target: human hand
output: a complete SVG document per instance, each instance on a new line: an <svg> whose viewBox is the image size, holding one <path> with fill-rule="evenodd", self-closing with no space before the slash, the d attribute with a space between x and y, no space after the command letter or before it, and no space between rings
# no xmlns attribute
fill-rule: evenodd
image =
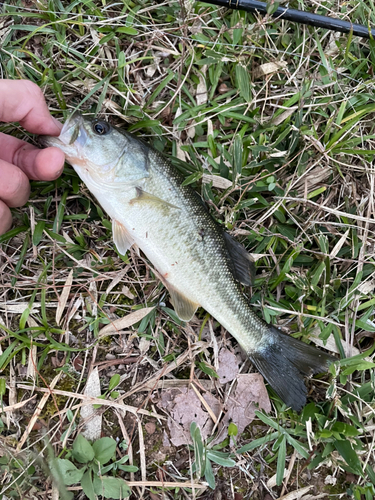
<svg viewBox="0 0 375 500"><path fill-rule="evenodd" d="M41 150L33 145L7 134L0 133L0 235L10 229L12 221L11 213L8 207L19 207L27 202L30 192L29 179L38 180L54 180L62 173L65 157L61 150L54 147ZM43 94L37 85L27 80L0 80L0 122L19 122L28 132L44 135L59 135L62 125L50 115Z"/></svg>

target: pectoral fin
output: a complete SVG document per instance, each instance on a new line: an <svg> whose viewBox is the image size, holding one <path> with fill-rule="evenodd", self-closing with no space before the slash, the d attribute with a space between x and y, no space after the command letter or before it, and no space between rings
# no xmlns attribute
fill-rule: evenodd
<svg viewBox="0 0 375 500"><path fill-rule="evenodd" d="M120 254L125 255L128 249L133 245L134 241L130 234L122 224L115 220L113 220L112 223L113 238L117 248Z"/></svg>
<svg viewBox="0 0 375 500"><path fill-rule="evenodd" d="M255 266L253 260L251 256L242 245L231 236L225 232L223 234L227 250L228 250L232 272L235 278L243 284L249 286L253 283L255 276Z"/></svg>
<svg viewBox="0 0 375 500"><path fill-rule="evenodd" d="M139 187L137 187L136 190L137 196L131 200L130 199L130 204L141 203L153 204L156 206L173 208L178 209L180 208L164 200L145 191L144 191Z"/></svg>

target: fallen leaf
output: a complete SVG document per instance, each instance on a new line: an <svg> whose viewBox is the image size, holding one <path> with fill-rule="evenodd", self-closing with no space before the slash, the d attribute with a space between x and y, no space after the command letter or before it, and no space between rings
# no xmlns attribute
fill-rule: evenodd
<svg viewBox="0 0 375 500"><path fill-rule="evenodd" d="M227 411L220 425L218 434L212 444L220 442L227 436L229 424L234 423L237 427L239 436L254 419L256 410L262 409L267 412L271 411L271 405L267 391L264 382L263 377L259 374L254 373L250 374L242 374L237 376L237 386L233 394L229 396L226 405Z"/></svg>
<svg viewBox="0 0 375 500"><path fill-rule="evenodd" d="M313 487L313 485L309 485L309 486L302 488L298 490L293 491L283 496L278 498L278 500L295 500L299 499Z"/></svg>
<svg viewBox="0 0 375 500"><path fill-rule="evenodd" d="M130 266L125 266L127 267L120 272L119 272L109 285L107 288L105 293L108 295L117 284L123 279L125 275L129 270Z"/></svg>
<svg viewBox="0 0 375 500"><path fill-rule="evenodd" d="M92 442L100 438L102 426L102 415L98 413L92 404L82 406L80 412L81 418L84 422L84 428L82 435ZM96 367L91 373L88 379L84 392L85 395L91 397L97 397L101 395L101 390L98 367Z"/></svg>
<svg viewBox="0 0 375 500"><path fill-rule="evenodd" d="M337 255L346 241L348 237L350 230L348 229L341 237L340 239L332 250L329 256L329 259L334 259ZM372 284L370 281L370 287L367 291L372 292L374 289L374 285L373 281ZM366 285L366 283L364 283L358 287L358 290L361 291L361 286Z"/></svg>
<svg viewBox="0 0 375 500"><path fill-rule="evenodd" d="M220 94L224 94L230 90L230 88L225 84L227 83L222 83L218 88L219 95Z"/></svg>
<svg viewBox="0 0 375 500"><path fill-rule="evenodd" d="M3 310L8 313L17 314L21 314L29 307L29 303L27 302L14 302L8 301L6 302L0 303L0 309ZM30 314L34 314L40 312L37 310L41 307L41 303L35 302L34 302L30 311Z"/></svg>
<svg viewBox="0 0 375 500"><path fill-rule="evenodd" d="M167 424L170 431L170 440L174 446L179 446L185 444L191 444L190 426L193 421L200 427L203 439L205 439L211 435L214 424L207 411L203 408L200 400L193 390L185 387L175 389L171 389L162 392L161 400L158 404L159 408L164 408L168 414ZM220 402L208 392L203 397L215 415L219 415L221 408Z"/></svg>
<svg viewBox="0 0 375 500"><path fill-rule="evenodd" d="M143 337L141 337L138 347L140 352L142 355L146 354L150 347L151 341L150 341Z"/></svg>
<svg viewBox="0 0 375 500"><path fill-rule="evenodd" d="M27 368L27 372L26 377L35 380L37 372L37 366L36 368L37 362L37 355L38 357L37 350L37 346L33 345L32 345L29 351L29 354Z"/></svg>
<svg viewBox="0 0 375 500"><path fill-rule="evenodd" d="M136 297L135 296L130 290L128 286L123 285L121 292L128 298L131 300L132 300Z"/></svg>
<svg viewBox="0 0 375 500"><path fill-rule="evenodd" d="M272 122L273 126L277 126L281 124L298 109L298 106L292 106L292 107L282 113L272 120ZM283 151L281 151L279 156L284 157L287 153ZM274 153L271 157L277 157Z"/></svg>
<svg viewBox="0 0 375 500"><path fill-rule="evenodd" d="M207 65L203 65L205 66L202 66L200 71L198 74L199 82L196 91L196 101L198 106L207 102L208 98L206 80Z"/></svg>
<svg viewBox="0 0 375 500"><path fill-rule="evenodd" d="M220 384L224 384L233 380L237 377L239 370L236 356L227 348L224 347L220 350L218 358L219 366L217 372L219 379Z"/></svg>
<svg viewBox="0 0 375 500"><path fill-rule="evenodd" d="M95 319L97 317L98 301L98 293L97 289L96 282L95 280L92 280L89 285L89 292L88 296L86 300L90 303L92 311L92 315Z"/></svg>
<svg viewBox="0 0 375 500"><path fill-rule="evenodd" d="M37 421L33 426L31 430L34 431L39 431L43 426L41 422Z"/></svg>
<svg viewBox="0 0 375 500"><path fill-rule="evenodd" d="M310 333L309 339L315 344L333 353L339 354L339 350L336 344L336 340L331 335L327 341L322 341L319 337L321 331L319 327L315 327ZM359 349L354 346L351 346L350 343L342 339L340 341L343 348L345 352L349 352L349 349L351 349L351 355L356 355L360 354ZM370 361L372 360L368 357L364 360Z"/></svg>
<svg viewBox="0 0 375 500"><path fill-rule="evenodd" d="M73 281L73 270L71 270L66 280L61 294L58 298L58 304L56 312L56 321L57 325L60 325L61 318L67 303L72 285Z"/></svg>
<svg viewBox="0 0 375 500"><path fill-rule="evenodd" d="M331 169L318 165L310 170L305 176L299 177L293 187L296 189L299 196L303 196L305 194L305 190L309 193L318 185L323 184L328 179L331 174Z"/></svg>
<svg viewBox="0 0 375 500"><path fill-rule="evenodd" d="M269 478L266 484L267 484L267 488L271 489L275 487L277 484L276 479L277 477L275 473L271 478ZM288 474L288 471L285 467L283 474L283 479L285 479L286 478Z"/></svg>
<svg viewBox="0 0 375 500"><path fill-rule="evenodd" d="M273 62L265 63L259 66L254 72L254 78L259 78L259 77L274 73L283 69L288 65L285 61L280 61L278 62Z"/></svg>
<svg viewBox="0 0 375 500"><path fill-rule="evenodd" d="M129 327L136 323L140 321L155 308L153 307L145 307L147 308L140 309L114 321L102 328L99 333L99 338L105 335L114 334L118 333L119 331Z"/></svg>
<svg viewBox="0 0 375 500"><path fill-rule="evenodd" d="M149 492L150 499L153 500L161 500L162 497L159 495L157 495L151 492Z"/></svg>
<svg viewBox="0 0 375 500"><path fill-rule="evenodd" d="M370 281L365 281L360 284L357 288L358 292L363 293L361 294L367 295L373 293L373 292L375 288L375 280L368 280ZM347 236L349 232L349 230L341 237Z"/></svg>
<svg viewBox="0 0 375 500"><path fill-rule="evenodd" d="M156 426L154 422L149 422L145 424L145 429L147 433L148 434L150 435L154 433L156 429Z"/></svg>
<svg viewBox="0 0 375 500"><path fill-rule="evenodd" d="M81 355L78 355L72 362L74 368L77 372L81 372L83 365L84 364Z"/></svg>
<svg viewBox="0 0 375 500"><path fill-rule="evenodd" d="M202 182L207 184L212 182L213 187L215 187L221 189L227 189L233 186L233 182L229 180L218 175L204 174L203 173Z"/></svg>

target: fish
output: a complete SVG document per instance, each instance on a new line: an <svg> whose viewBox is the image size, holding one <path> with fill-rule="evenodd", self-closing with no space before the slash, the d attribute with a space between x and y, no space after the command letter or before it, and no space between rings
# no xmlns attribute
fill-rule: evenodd
<svg viewBox="0 0 375 500"><path fill-rule="evenodd" d="M259 317L252 309L240 285L251 286L255 271L254 262L244 247L228 233L213 219L199 195L189 186L183 185L184 178L173 165L170 159L136 136L103 120L87 118L76 112L66 120L59 137L42 136L43 145L61 148L67 160L112 220L113 239L119 253L123 255L134 245L138 246L155 268L158 277L169 291L172 304L180 320L188 322L194 315L198 307L202 307L234 337L258 370L285 404L299 412L306 403L307 392L304 377L325 371L336 358L283 332Z"/></svg>

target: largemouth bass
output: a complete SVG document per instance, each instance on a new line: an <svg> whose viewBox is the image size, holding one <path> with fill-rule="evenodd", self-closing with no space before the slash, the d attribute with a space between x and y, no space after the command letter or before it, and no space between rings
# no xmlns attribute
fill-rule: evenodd
<svg viewBox="0 0 375 500"><path fill-rule="evenodd" d="M101 120L88 120L76 112L66 121L59 137L45 137L41 140L45 145L58 147L65 153L66 158L112 220L114 242L122 255L134 244L138 245L156 269L160 278L169 291L175 311L181 320L189 321L198 307L202 307L233 335L259 371L286 404L299 411L305 403L307 391L303 377L326 370L329 364L335 359L316 348L291 337L259 318L251 309L243 294L239 283L250 285L254 264L243 246L222 230L210 215L198 195L188 186L182 186L183 179L179 173L163 155L136 137Z"/></svg>

